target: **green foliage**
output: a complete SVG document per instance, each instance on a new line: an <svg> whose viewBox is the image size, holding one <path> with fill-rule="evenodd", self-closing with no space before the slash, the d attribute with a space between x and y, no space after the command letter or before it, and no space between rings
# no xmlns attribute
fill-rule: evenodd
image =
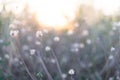
<svg viewBox="0 0 120 80"><path fill-rule="evenodd" d="M81 26L74 29L77 31L74 31L73 35L67 35L67 30L65 30L61 33L63 34L59 34L60 38L60 42L57 44L53 41L54 35L55 37L57 33L54 32L56 31L52 31L42 37L41 45L43 48L39 47L40 51L38 49L37 52L40 52L40 55L45 63L47 63L44 65L51 65L45 67L53 74L49 74L53 77L54 80L60 80L60 76L54 68L52 67L51 66L55 66L51 63L50 64L51 60L49 59L53 58L53 54L52 51L44 53L44 48L46 45L50 45L51 46L55 48L55 53L58 59L58 61L63 72L67 74L69 68L75 67L78 71L76 72L80 71L79 74L76 74L77 78L77 79L74 80L89 80L87 79L93 80L91 79L91 75L94 80L105 80L103 76L100 75L100 73L96 73L98 70L98 72L102 70L107 60L105 57L109 57L110 47L114 45L119 45L114 43L119 41L116 37L119 37L115 34L114 33L114 37L110 36L109 34L112 29L112 21L114 21L111 17L109 18L105 16L102 15L98 23L97 23L90 28L88 26L85 22L81 19L78 20L80 25L84 24L82 28ZM6 54L2 52L2 48L1 46L3 46L7 48L11 43L9 36L9 29L8 27L10 23L14 18L14 17L11 13L8 18L3 19L1 15L0 18L0 38L1 36L2 29L4 29L2 35L5 39L4 43L0 44L0 52L0 56L4 56L1 54ZM36 41L38 40L34 37L32 36L35 34L30 34L26 32L26 34L24 35L20 35L21 39L20 40L20 47L18 44L18 49L22 49L23 46L26 45L31 48L36 48L36 45L33 44L36 42L32 42L32 41ZM36 55L36 54L32 56L28 56L29 51L26 50L25 53L25 57L24 54L24 50L22 55L20 52L20 54L30 70L32 70L32 67L35 65L31 63L33 62L40 62L35 58L40 57ZM0 80L5 80L5 78L9 80L14 80L14 77L9 74L7 76L9 77L5 77L4 75L5 71L4 73L1 69L1 67L8 69L9 69L8 63L9 59L8 61L3 61L8 59L5 59L5 58L1 60L0 61ZM16 67L13 70L14 73L16 69L16 72L22 74L22 78L18 79L28 80L30 79L23 74L25 70L20 70L19 66L20 68L19 61L18 63L14 61L15 63L12 64ZM73 43L83 43L84 45L84 47L79 49L79 51L74 53L70 50ZM41 71L35 75L38 79L42 80L42 79L47 76L45 74L45 77ZM81 36L81 34L84 29L88 30L89 34L88 36ZM27 40L25 39L29 36L31 37L35 40L33 40L30 42ZM91 44L87 44L85 40L90 39L92 43ZM31 22L32 27L32 31L38 30L36 29L38 28L34 28L34 24L33 26ZM88 67L89 62L92 63L92 66ZM112 42L112 40L113 38L118 40ZM82 62L83 64L82 68L81 66L82 65L78 63ZM83 14L81 9L80 13L82 13L81 15L85 14L84 13ZM110 75L106 74L104 75L110 77ZM37 67L37 64L39 63L36 63L35 67ZM57 45L57 46L54 47L54 45ZM66 57L66 58L63 57L67 56ZM61 59L65 58L64 59L64 60ZM115 19L118 20L120 19ZM30 64L30 68L29 66Z"/></svg>
<svg viewBox="0 0 120 80"><path fill-rule="evenodd" d="M42 72L39 72L35 75L39 78L42 78L43 76Z"/></svg>

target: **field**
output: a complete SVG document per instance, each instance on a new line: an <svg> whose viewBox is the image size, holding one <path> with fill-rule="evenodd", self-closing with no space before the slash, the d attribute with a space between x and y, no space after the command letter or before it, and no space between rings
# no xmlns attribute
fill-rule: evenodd
<svg viewBox="0 0 120 80"><path fill-rule="evenodd" d="M93 17L95 16L90 15L92 22L85 18L88 15L83 15L85 14L84 10L81 9L80 13L81 17L80 15L73 26L75 28L73 29L66 29L59 31L57 31L52 28L48 30L43 28L41 28L37 25L35 23L27 12L26 8L24 12L20 15L22 16L15 17L12 13L7 13L5 10L1 11L0 16L0 80L120 80L120 14L116 14L111 16L106 16L102 14L99 14L99 18ZM91 10L91 14L93 14L92 12Z"/></svg>

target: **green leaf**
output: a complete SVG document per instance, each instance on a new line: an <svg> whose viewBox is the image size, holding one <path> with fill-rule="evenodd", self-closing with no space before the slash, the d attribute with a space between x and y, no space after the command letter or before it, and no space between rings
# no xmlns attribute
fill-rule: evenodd
<svg viewBox="0 0 120 80"><path fill-rule="evenodd" d="M40 78L44 77L42 76L44 75L40 72L38 72L36 76Z"/></svg>

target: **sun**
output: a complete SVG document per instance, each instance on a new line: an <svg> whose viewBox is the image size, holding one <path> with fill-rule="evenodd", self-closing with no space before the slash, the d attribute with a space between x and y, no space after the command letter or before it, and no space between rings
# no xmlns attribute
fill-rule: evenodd
<svg viewBox="0 0 120 80"><path fill-rule="evenodd" d="M76 19L76 13L82 3L82 0L27 0L27 2L30 8L31 12L35 14L35 16L34 14L35 19L40 26L41 26L41 25L45 27L45 26L51 28L59 29L64 28L66 28L66 25L70 24L70 23ZM110 14L114 14L115 10L118 8L119 4L120 1L118 0L113 0L115 1L111 0L86 0L85 4L87 5L87 3L92 5L96 10L102 10L104 14L108 15Z"/></svg>
<svg viewBox="0 0 120 80"><path fill-rule="evenodd" d="M79 5L78 2L80 0L27 0L27 2L30 8L31 13L34 13L34 16L39 25L46 26L46 27L55 28L60 29L58 28L63 28L70 23L75 20L76 15L76 11L77 11Z"/></svg>
<svg viewBox="0 0 120 80"><path fill-rule="evenodd" d="M14 13L16 14L14 15L20 16L22 12L23 14L24 6L26 6L26 3L29 8L30 14L30 15L33 14L33 19L36 23L37 24L41 27L41 26L47 28L45 27L49 28L60 29L64 29L68 28L72 25L74 25L74 22L79 15L80 15L82 14L77 15L77 11L78 12L81 5L83 4L87 5L91 5L96 11L103 11L103 13L107 15L111 14L115 14L115 10L116 12L117 10L120 6L120 0L13 0L13 2L9 4L8 4L7 3L6 10L9 11L7 12L12 11ZM10 0L1 0L4 1L6 1L6 4L7 2L8 1ZM2 10L2 6L0 6L0 11ZM89 12L88 10L88 14L90 14Z"/></svg>

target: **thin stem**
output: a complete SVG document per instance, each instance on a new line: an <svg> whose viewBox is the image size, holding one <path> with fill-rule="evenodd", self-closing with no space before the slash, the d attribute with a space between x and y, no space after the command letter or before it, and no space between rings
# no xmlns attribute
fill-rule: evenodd
<svg viewBox="0 0 120 80"><path fill-rule="evenodd" d="M58 70L59 73L62 79L63 80L65 79L62 77L62 71L59 64L58 60L55 53L54 49L50 50L52 51L53 56L55 59Z"/></svg>
<svg viewBox="0 0 120 80"><path fill-rule="evenodd" d="M71 80L76 80L72 77L71 75Z"/></svg>
<svg viewBox="0 0 120 80"><path fill-rule="evenodd" d="M38 58L41 63L43 68L49 79L49 80L53 80L52 77L46 67L44 62L41 57L39 53L39 58Z"/></svg>
<svg viewBox="0 0 120 80"><path fill-rule="evenodd" d="M38 54L37 58L38 56L38 59L41 63L44 70L47 75L49 80L53 80L53 79L46 66L41 56L42 50L40 49L43 49L42 43L41 46L37 47L40 52L36 54ZM41 39L38 40L41 41Z"/></svg>
<svg viewBox="0 0 120 80"><path fill-rule="evenodd" d="M24 56L20 53L23 53L20 51L22 51L20 47L22 46L20 46L20 42L17 38L17 41L15 38L15 43L18 47L16 47L16 51L18 51L20 58L21 58L26 70L28 74L32 80L37 80L36 77L31 74L23 58ZM17 48L19 47L19 49Z"/></svg>
<svg viewBox="0 0 120 80"><path fill-rule="evenodd" d="M53 80L53 79L46 66L41 56L41 54L43 50L40 49L43 49L43 45L41 43L41 45L37 47L40 52L36 54L38 54L38 56L37 56L42 65L43 68L48 77L49 80ZM42 38L38 38L38 40L42 42Z"/></svg>

